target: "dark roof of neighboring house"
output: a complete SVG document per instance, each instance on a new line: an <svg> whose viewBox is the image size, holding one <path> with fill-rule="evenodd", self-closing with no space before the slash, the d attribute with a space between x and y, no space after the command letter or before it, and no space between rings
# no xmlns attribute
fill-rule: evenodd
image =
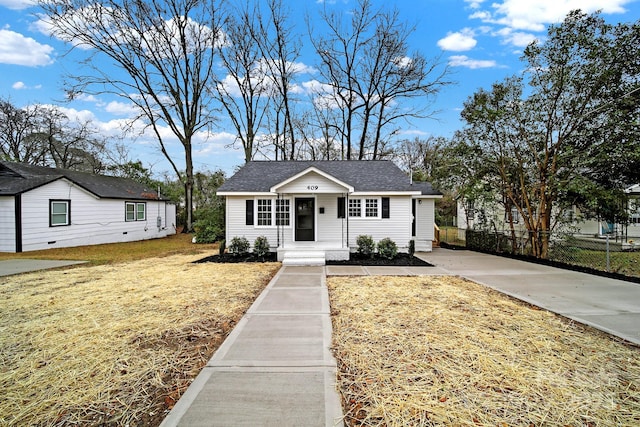
<svg viewBox="0 0 640 427"><path fill-rule="evenodd" d="M312 167L317 169L353 187L355 192L385 192L408 191L421 191L421 195L440 195L443 194L433 188L430 183L423 182L411 184L408 176L391 161L385 160L377 161L256 161L248 162L241 168L218 189L219 192L269 192L273 186Z"/></svg>
<svg viewBox="0 0 640 427"><path fill-rule="evenodd" d="M110 176L100 175L61 169L44 167L4 161L0 161L0 196L20 194L50 183L56 180L64 178L101 198L140 200L159 200L156 190L148 188L130 179Z"/></svg>

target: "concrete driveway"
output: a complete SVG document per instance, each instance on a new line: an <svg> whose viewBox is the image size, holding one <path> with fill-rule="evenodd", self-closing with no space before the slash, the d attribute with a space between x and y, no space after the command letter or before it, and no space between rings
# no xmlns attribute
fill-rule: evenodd
<svg viewBox="0 0 640 427"><path fill-rule="evenodd" d="M21 259L14 259L12 260L6 260L0 261L0 276L5 276L35 271L61 267L84 263L87 261L69 261L47 260Z"/></svg>
<svg viewBox="0 0 640 427"><path fill-rule="evenodd" d="M445 273L461 276L537 306L591 326L634 343L640 345L640 285L634 283L497 256L470 251L437 248L431 253L418 253L419 257L435 265L437 269Z"/></svg>

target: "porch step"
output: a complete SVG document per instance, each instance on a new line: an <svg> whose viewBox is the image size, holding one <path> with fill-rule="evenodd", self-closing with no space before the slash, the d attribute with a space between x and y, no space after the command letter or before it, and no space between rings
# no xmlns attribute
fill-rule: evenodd
<svg viewBox="0 0 640 427"><path fill-rule="evenodd" d="M325 259L325 252L323 251L297 250L293 250L285 252L282 262L283 266L317 266L321 265L324 266L326 262Z"/></svg>

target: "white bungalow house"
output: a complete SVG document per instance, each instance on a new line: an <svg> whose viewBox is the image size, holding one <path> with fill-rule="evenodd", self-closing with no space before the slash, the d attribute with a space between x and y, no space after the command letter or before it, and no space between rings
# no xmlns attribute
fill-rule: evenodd
<svg viewBox="0 0 640 427"><path fill-rule="evenodd" d="M233 237L246 237L251 244L259 236L265 236L281 261L291 260L296 257L334 260L348 259L350 251L355 251L357 236L370 234L376 242L388 237L393 240L401 252L407 252L410 240L414 240L416 251L431 251L434 237L434 200L443 196L428 183L411 183L409 177L390 161L254 161L246 164L220 187L217 194L226 197L226 238L228 243Z"/></svg>
<svg viewBox="0 0 640 427"><path fill-rule="evenodd" d="M53 248L142 240L163 237L175 233L176 212L175 205L159 196L157 190L149 189L129 179L107 176L0 161L0 252L19 252Z"/></svg>

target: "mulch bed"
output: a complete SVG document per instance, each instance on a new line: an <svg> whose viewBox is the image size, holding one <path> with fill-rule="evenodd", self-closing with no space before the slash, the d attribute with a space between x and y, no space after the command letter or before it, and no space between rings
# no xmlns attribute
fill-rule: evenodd
<svg viewBox="0 0 640 427"><path fill-rule="evenodd" d="M393 259L388 259L377 256L372 257L368 256L363 256L356 253L352 253L349 260L335 261L327 261L325 265L349 265L372 266L405 266L428 267L433 267L433 265L417 257L404 253L400 253Z"/></svg>
<svg viewBox="0 0 640 427"><path fill-rule="evenodd" d="M368 256L362 256L356 253L352 253L349 260L343 260L339 261L331 260L326 260L326 265L349 265L372 266L405 266L428 267L433 267L433 265L417 257L404 253L400 253L392 260L375 256L373 258ZM251 253L242 256L226 253L223 255L215 255L206 257L193 262L195 263L204 263L208 262L221 263L242 263L265 262L277 262L277 254L272 252L263 257L258 257Z"/></svg>
<svg viewBox="0 0 640 427"><path fill-rule="evenodd" d="M263 257L258 257L251 253L244 255L237 255L226 253L222 255L215 255L206 257L193 262L195 263L204 263L208 262L221 263L240 263L273 262L277 262L277 255L275 252L271 252Z"/></svg>

